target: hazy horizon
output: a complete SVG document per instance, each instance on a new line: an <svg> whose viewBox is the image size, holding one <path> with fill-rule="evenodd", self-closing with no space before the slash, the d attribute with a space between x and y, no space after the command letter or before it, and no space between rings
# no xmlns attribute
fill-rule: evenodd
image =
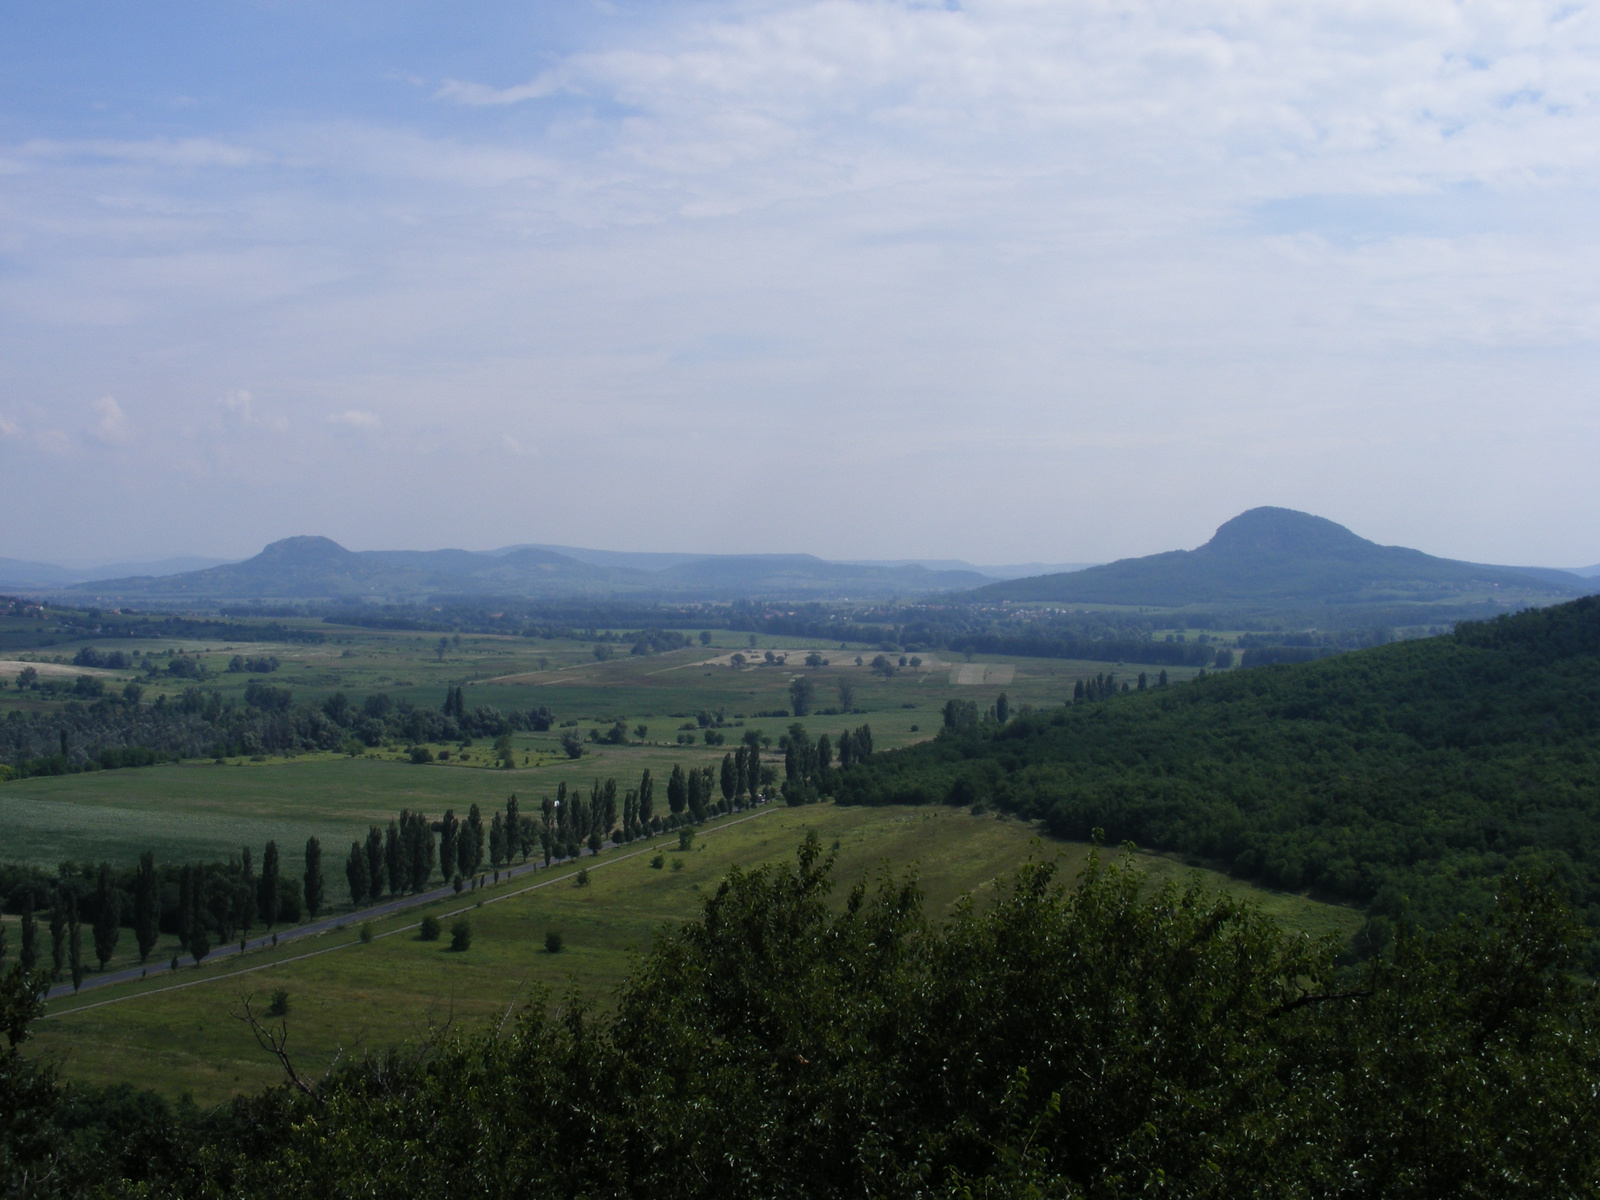
<svg viewBox="0 0 1600 1200"><path fill-rule="evenodd" d="M1577 567L1600 561L1600 403L1600 233L1594 229L1600 28L1593 5L1425 2L1396 8L1319 1L1286 9L1150 0L1107 8L985 0L751 2L548 4L468 12L429 4L12 7L0 15L0 462L13 508L0 555L45 563L248 557L284 535L313 532L352 548L491 548L525 542L685 553L810 553L827 559L958 559L983 565L1104 561L1199 545L1239 511L1272 504L1325 516L1374 541L1482 563Z"/></svg>
<svg viewBox="0 0 1600 1200"><path fill-rule="evenodd" d="M1038 558L1021 558L1005 562L957 556L907 554L850 558L809 551L798 551L775 548L750 551L713 551L686 549L672 545L652 547L583 545L526 541L485 546L456 543L433 545L350 545L331 538L345 549L357 552L403 552L461 550L479 554L494 554L525 546L622 556L708 557L726 554L771 555L807 554L834 563L925 563L944 562L979 569L1006 569L1022 566L1075 569L1142 555L1118 555L1104 560L1068 560L1053 562ZM124 557L120 559L86 558L24 559L16 555L0 553L0 559L34 562L80 572L109 566L203 560L210 565L221 565L248 560L272 543L297 537L321 537L325 534L288 534L281 538L273 538L245 555L231 556L200 553ZM1589 570L1599 563L1506 562L1497 565L1552 569ZM1204 542L1191 546L1167 546L1165 550L1192 550ZM1427 547L1406 547L1432 554ZM1468 559L1462 561L1488 563L1486 559Z"/></svg>

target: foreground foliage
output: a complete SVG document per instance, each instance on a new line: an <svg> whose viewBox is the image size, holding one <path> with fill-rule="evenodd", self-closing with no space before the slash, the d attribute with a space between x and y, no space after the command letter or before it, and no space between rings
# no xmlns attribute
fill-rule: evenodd
<svg viewBox="0 0 1600 1200"><path fill-rule="evenodd" d="M1046 863L1026 866L987 903L966 902L945 926L927 922L914 882L890 878L829 904L831 862L811 838L793 868L731 873L695 922L664 935L603 1018L578 1001L535 1000L506 1035L451 1036L344 1065L319 1082L300 1079L210 1114L176 1111L126 1092L60 1094L47 1071L12 1051L5 1060L0 1165L13 1195L142 1194L339 1197L415 1195L729 1197L930 1196L1518 1196L1590 1195L1600 1164L1600 1134L1590 1116L1600 1068L1597 994L1569 975L1586 934L1541 880L1508 879L1487 916L1433 935L1401 935L1392 954L1341 976L1333 945L1286 934L1247 904L1172 885L1154 891L1134 868L1095 861L1072 888ZM34 1002L15 973L5 1003L19 1039ZM259 1028L266 1046L287 1049L282 1025Z"/></svg>

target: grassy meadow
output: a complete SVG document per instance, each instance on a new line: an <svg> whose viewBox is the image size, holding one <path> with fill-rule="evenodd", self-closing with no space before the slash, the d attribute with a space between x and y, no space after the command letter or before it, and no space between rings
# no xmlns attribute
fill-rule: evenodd
<svg viewBox="0 0 1600 1200"><path fill-rule="evenodd" d="M1059 858L1069 874L1080 868L1089 848L1041 842L1025 823L945 809L851 809L825 804L797 809L774 806L714 821L696 831L693 848L680 853L676 834L604 853L588 865L588 886L577 886L577 867L559 868L378 922L368 944L351 928L251 956L183 970L178 977L96 991L51 1004L49 1017L38 1025L32 1052L57 1058L69 1076L97 1082L139 1081L174 1097L187 1093L206 1104L274 1082L280 1073L236 1016L248 995L260 1006L277 988L289 992L290 1050L301 1072L317 1075L338 1057L420 1038L446 1023L462 1031L481 1030L524 1003L560 1000L571 989L602 1006L659 928L692 918L728 869L790 860L809 829L838 854L836 898L859 878L915 871L933 916L943 915L963 892L982 894L1028 858ZM1294 896L1260 892L1218 875L1205 874L1208 885L1251 896L1293 929L1346 936L1360 923L1356 913ZM472 948L459 953L449 950L449 930L459 911L472 925ZM426 912L439 916L446 932L438 942L421 942L416 926ZM1141 855L1141 863L1158 879L1188 872L1168 859ZM544 949L547 932L560 932L565 946L558 954Z"/></svg>

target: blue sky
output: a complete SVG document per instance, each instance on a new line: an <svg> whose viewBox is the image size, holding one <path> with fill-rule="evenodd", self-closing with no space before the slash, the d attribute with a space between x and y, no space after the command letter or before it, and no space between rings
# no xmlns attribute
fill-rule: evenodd
<svg viewBox="0 0 1600 1200"><path fill-rule="evenodd" d="M1600 234L1596 234L1600 23L1593 5L1525 3L829 3L623 4L10 4L0 11L0 468L11 503L0 555L71 562L174 553L242 555L289 533L323 533L355 548L558 542L625 548L1079 562L1195 545L1242 508L1277 503L1326 515L1378 540L1484 561L1577 565L1600 560Z"/></svg>

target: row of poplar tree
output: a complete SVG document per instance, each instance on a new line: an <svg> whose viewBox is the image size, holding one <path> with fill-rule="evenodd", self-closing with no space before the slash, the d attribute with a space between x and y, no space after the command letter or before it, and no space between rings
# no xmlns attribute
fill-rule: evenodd
<svg viewBox="0 0 1600 1200"><path fill-rule="evenodd" d="M594 782L588 794L561 781L554 796L545 796L536 815L523 813L516 794L486 824L480 805L472 804L464 821L450 808L437 820L405 810L385 828L372 824L364 841L352 841L346 861L346 878L353 905L359 906L428 888L437 873L461 890L488 868L497 878L502 868L541 852L545 863L577 856L585 846L596 854L608 841L620 844L760 801L772 774L763 780L758 748L741 746L725 756L720 769L675 766L666 783L667 815L655 812L655 782L646 768L637 788L623 791L614 778Z"/></svg>
<svg viewBox="0 0 1600 1200"><path fill-rule="evenodd" d="M258 875L248 847L227 863L158 867L150 850L141 855L129 887L121 886L109 863L100 864L92 897L81 897L78 890L59 881L49 889L45 915L53 977L69 976L76 990L85 975L82 908L89 908L93 953L101 971L116 953L124 928L132 928L141 964L147 963L164 927L178 934L180 946L198 961L208 955L213 944L230 943L236 935L246 937L258 921L270 929L281 920L300 921L303 912L314 919L324 907L320 844L313 836L305 846L305 874L301 884L282 877L277 842L267 842ZM36 970L44 955L35 889L23 888L19 927L21 963L26 970ZM6 954L4 929L0 926L0 961Z"/></svg>
<svg viewBox="0 0 1600 1200"><path fill-rule="evenodd" d="M464 821L448 809L438 821L405 810L385 828L372 825L364 841L352 842L345 873L353 906L426 889L437 872L460 887L487 867L495 872L540 851L546 864L578 855L584 846L597 853L608 840L623 843L761 801L777 776L761 764L759 744L746 744L725 755L720 767L674 768L666 783L667 814L655 812L655 783L647 768L635 789L620 790L615 779L596 780L587 794L562 782L553 797L544 797L537 815L524 815L514 794L486 825L480 807L473 803ZM102 971L116 952L124 927L131 927L144 965L164 930L176 933L181 951L201 962L215 946L247 938L258 923L270 930L281 921L315 919L326 906L320 841L313 836L306 842L303 880L284 878L276 841L265 844L258 873L249 847L227 862L157 867L152 851L142 854L129 887L106 863L100 866L89 910L94 954ZM59 883L49 889L47 926L54 977L70 976L76 989L86 970L79 891ZM786 777L812 783L825 778L834 757L826 734L813 744L797 723L786 738ZM32 971L43 957L35 891L26 890L19 926L22 964ZM871 730L866 726L838 738L840 766L871 754ZM5 928L0 925L0 962L6 957Z"/></svg>

